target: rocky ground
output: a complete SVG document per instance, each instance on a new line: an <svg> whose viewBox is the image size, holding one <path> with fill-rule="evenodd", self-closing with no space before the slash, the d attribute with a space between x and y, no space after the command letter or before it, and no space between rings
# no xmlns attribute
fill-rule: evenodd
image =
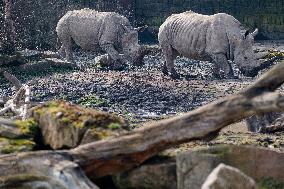
<svg viewBox="0 0 284 189"><path fill-rule="evenodd" d="M144 58L145 65L139 68L128 65L121 71L117 71L109 70L98 63L98 56L88 52L75 51L75 60L79 66L84 66L86 69L67 69L49 68L31 72L14 67L4 68L13 74L23 82L31 86L32 94L32 101L38 103L56 99L62 99L77 104L118 114L128 120L133 129L142 125L149 121L154 121L187 112L222 97L239 92L252 83L257 78L248 78L241 75L237 67L233 64L235 74L240 79L220 80L213 78L211 73L212 63L195 61L180 57L177 59L176 66L177 70L182 76L180 80L174 80L160 72L161 62L161 54L156 45L151 47L154 51ZM284 132L280 132L272 134L251 133L247 131L245 121L229 126L221 132L219 136L211 141L198 141L187 143L165 151L155 158L154 158L158 165L153 169L151 164L141 168L151 181L162 180L159 170L159 162L163 165L163 158L168 158L174 155L181 154L191 149L199 149L203 147L216 146L220 144L251 145L261 146L283 152L284 142ZM269 49L275 52L284 52L284 42L261 42L256 45L255 49L258 51L266 51ZM21 151L26 151L34 149L35 143L27 143L31 140L23 141L22 138L18 146L13 139L13 142L8 141L9 145L5 153L9 153L14 150ZM0 76L0 99L15 93L15 88L13 88L9 82ZM64 146L71 141L68 137L57 137L58 132L55 128L51 128L56 137L52 142L59 138ZM176 173L175 169L176 163L164 164L169 166L169 173ZM165 177L172 185L176 185L175 174L172 181L169 177L168 173ZM276 187L270 187L272 181L269 180L268 187L260 187L263 188L283 188L282 184ZM117 124L109 124L106 129L112 129L118 127ZM60 109L59 117L66 114L65 109ZM132 180L131 173L126 178L124 173L121 178ZM145 177L142 173L142 182L138 178L138 183L145 183ZM68 123L74 119L67 120L65 115L63 123ZM1 142L5 144L4 138L0 138L0 148ZM39 63L36 61L32 61L28 64L34 64ZM138 173L134 171L133 175L139 175L139 168ZM153 177L157 172L158 180ZM147 173L147 166L150 166L150 171ZM282 86L279 91L284 91ZM76 115L73 112L69 115ZM165 169L162 167L162 174ZM46 113L45 110L40 113ZM25 146L24 150L21 146Z"/></svg>
<svg viewBox="0 0 284 189"><path fill-rule="evenodd" d="M75 56L76 63L88 67L84 70L77 69L73 70L68 70L48 69L37 72L29 73L16 68L8 69L22 81L30 85L33 93L32 101L37 102L41 102L56 99L62 99L86 106L100 109L105 111L114 112L128 119L133 127L137 126L141 122L158 119L186 112L212 101L230 94L236 93L252 83L257 78L246 78L241 75L237 67L233 65L235 74L240 79L222 80L217 80L212 77L211 71L212 63L196 61L180 57L176 60L176 66L177 70L183 77L179 80L174 80L160 72L161 62L161 54L157 46L151 46L153 52L144 58L145 65L139 68L129 65L121 71L112 71L102 67L97 62L97 55L89 52L76 51ZM255 49L261 51L272 49L280 52L284 51L284 44L281 40L280 42L265 42L257 43ZM12 94L14 89L10 85L5 79L0 78L0 96L8 96ZM245 124L239 124L242 128Z"/></svg>

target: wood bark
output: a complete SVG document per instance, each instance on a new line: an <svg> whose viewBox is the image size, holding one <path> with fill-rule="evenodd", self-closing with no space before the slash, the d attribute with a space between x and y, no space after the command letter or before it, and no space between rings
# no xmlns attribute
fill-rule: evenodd
<svg viewBox="0 0 284 189"><path fill-rule="evenodd" d="M62 169L64 174L70 174L63 171L68 169L69 166L65 169L65 165L70 165L77 167L75 174L73 169L72 176L63 176L61 177L72 178L82 175L84 181L88 185L89 181L83 176L79 167L89 176L100 177L114 174L136 167L151 157L168 148L173 147L179 144L212 136L219 132L222 128L252 115L275 111L284 111L284 96L274 91L284 83L284 62L275 66L261 77L251 86L239 93L216 101L180 116L175 117L153 123L115 138L87 144L68 151L55 151L38 152L14 154L5 156L0 156L0 176L15 174L15 169L17 174L21 174L33 172L50 178L57 179L61 176L56 167L63 164ZM50 176L50 169L56 172Z"/></svg>
<svg viewBox="0 0 284 189"><path fill-rule="evenodd" d="M12 15L12 0L4 0L4 11L5 15L4 20L4 34L1 43L3 53L4 52L10 54L14 52L15 51L16 35L15 24Z"/></svg>
<svg viewBox="0 0 284 189"><path fill-rule="evenodd" d="M72 157L67 153L63 151L59 152L55 152L45 151L47 152L25 153L8 155L0 156L0 188L6 188L4 189L13 188L36 188L71 189L97 189L98 187L93 184L85 175L84 173L78 165L72 161Z"/></svg>
<svg viewBox="0 0 284 189"><path fill-rule="evenodd" d="M5 108L0 109L0 115L2 115L6 113L7 111L11 111L16 114L17 117L19 117L24 120L28 118L28 111L31 106L30 98L31 96L31 91L29 86L25 84L23 84L14 76L5 71L4 73L4 77L12 83L15 87L17 91L17 93L10 99L5 102L4 107Z"/></svg>

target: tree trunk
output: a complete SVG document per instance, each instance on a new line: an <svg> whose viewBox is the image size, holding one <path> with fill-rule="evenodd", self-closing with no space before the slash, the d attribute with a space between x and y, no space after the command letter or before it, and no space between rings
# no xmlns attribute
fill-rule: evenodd
<svg viewBox="0 0 284 189"><path fill-rule="evenodd" d="M16 36L15 25L12 15L12 0L4 0L4 15L5 13L4 22L4 32L2 40L0 44L2 45L1 50L4 52L2 53L11 54L15 51Z"/></svg>
<svg viewBox="0 0 284 189"><path fill-rule="evenodd" d="M81 169L76 163L72 162L72 157L62 151L58 153L54 152L46 151L48 152L22 153L21 154L5 155L0 157L0 188L6 188L4 189L13 188L36 188L71 189L98 189L85 175Z"/></svg>

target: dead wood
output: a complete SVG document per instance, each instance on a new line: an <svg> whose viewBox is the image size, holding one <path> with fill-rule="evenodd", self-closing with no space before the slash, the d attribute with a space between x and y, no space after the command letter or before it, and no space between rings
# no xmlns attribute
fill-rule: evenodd
<svg viewBox="0 0 284 189"><path fill-rule="evenodd" d="M76 64L60 60L61 59L53 58L45 58L47 59L43 59L43 60L33 64L24 64L19 66L22 71L27 72L42 72L43 70L52 69L50 68L68 69L74 69L78 68Z"/></svg>
<svg viewBox="0 0 284 189"><path fill-rule="evenodd" d="M57 164L63 165L63 174L67 174L64 170L70 170L68 165L66 169L64 162L77 168L76 174L69 177L65 175L68 178L73 178L82 175L81 170L77 166L78 164L87 175L97 177L115 174L132 168L139 165L146 160L160 152L175 145L195 140L202 139L217 133L224 127L231 124L253 115L274 111L284 111L284 96L275 91L284 81L284 62L275 66L261 77L251 86L242 92L216 101L180 116L175 117L157 122L112 139L95 142L80 146L72 150L66 151L48 152L38 152L14 154L10 156L0 156L0 179L4 171L6 175L34 173L40 173L50 178L57 179L62 176L55 174L49 175L51 171L44 171L51 169L58 174ZM87 184L88 180L83 176Z"/></svg>
<svg viewBox="0 0 284 189"><path fill-rule="evenodd" d="M5 15L4 20L3 26L4 24L3 34L1 35L0 42L0 50L6 53L12 54L15 50L16 40L16 35L15 22L13 16L13 12L12 8L13 2L12 0L4 0L4 11Z"/></svg>
<svg viewBox="0 0 284 189"><path fill-rule="evenodd" d="M261 127L259 131L259 132L264 133L273 133L277 132L284 131L284 115L282 115L284 114L280 115L280 117L279 117L272 122L271 125L265 127Z"/></svg>
<svg viewBox="0 0 284 189"><path fill-rule="evenodd" d="M84 173L78 165L72 161L72 157L63 151L59 152L52 152L48 151L46 152L24 153L19 154L5 155L0 157L0 188L36 188L73 189L97 189L98 187L93 184L85 175ZM32 186L39 186L37 187L30 187Z"/></svg>
<svg viewBox="0 0 284 189"><path fill-rule="evenodd" d="M17 91L15 95L5 102L4 106L5 107L0 110L0 115L2 115L6 113L7 111L11 111L17 115L15 116L17 116L24 120L28 118L28 109L30 108L31 104L30 100L31 94L31 90L29 86L25 84L23 84L14 76L5 71L4 73L4 77L12 83L15 87Z"/></svg>

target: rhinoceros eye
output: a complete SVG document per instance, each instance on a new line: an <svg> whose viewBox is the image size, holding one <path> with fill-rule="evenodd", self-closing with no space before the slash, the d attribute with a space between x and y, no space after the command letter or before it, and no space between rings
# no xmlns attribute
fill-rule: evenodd
<svg viewBox="0 0 284 189"><path fill-rule="evenodd" d="M246 60L249 58L245 57L243 58Z"/></svg>

